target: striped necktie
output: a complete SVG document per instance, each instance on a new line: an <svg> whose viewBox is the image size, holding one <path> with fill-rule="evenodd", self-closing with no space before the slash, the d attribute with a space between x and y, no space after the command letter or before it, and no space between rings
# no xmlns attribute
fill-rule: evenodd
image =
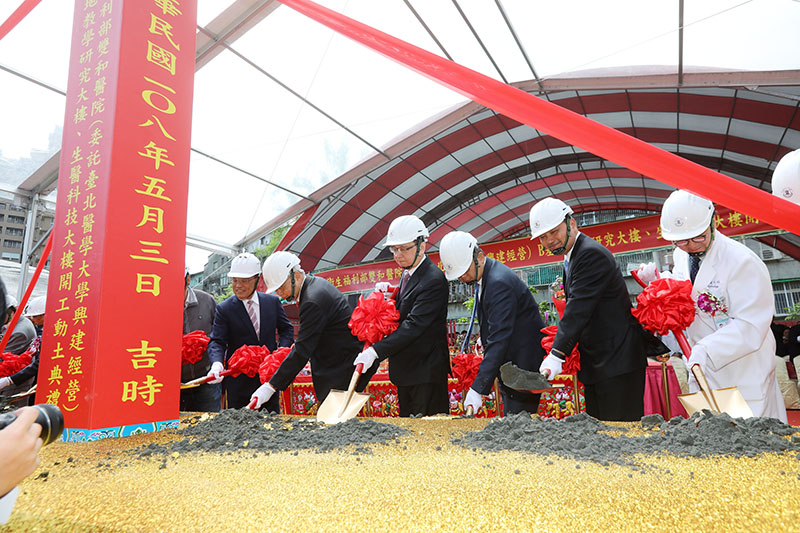
<svg viewBox="0 0 800 533"><path fill-rule="evenodd" d="M696 256L690 256L690 280L693 285L695 280L695 279L698 272L701 261L700 257Z"/></svg>
<svg viewBox="0 0 800 533"><path fill-rule="evenodd" d="M259 319L256 313L254 306L254 302L251 300L247 300L246 303L247 311L256 333L258 335L260 334L259 327Z"/></svg>

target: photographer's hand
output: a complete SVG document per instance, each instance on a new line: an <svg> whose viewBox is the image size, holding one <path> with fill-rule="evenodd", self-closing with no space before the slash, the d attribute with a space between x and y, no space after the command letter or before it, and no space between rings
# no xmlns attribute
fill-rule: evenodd
<svg viewBox="0 0 800 533"><path fill-rule="evenodd" d="M43 439L39 438L42 428L39 424L34 423L38 415L38 411L31 407L25 407L16 412L17 419L6 427L0 430L0 496L5 495L35 470L39 463L38 453L43 444Z"/></svg>

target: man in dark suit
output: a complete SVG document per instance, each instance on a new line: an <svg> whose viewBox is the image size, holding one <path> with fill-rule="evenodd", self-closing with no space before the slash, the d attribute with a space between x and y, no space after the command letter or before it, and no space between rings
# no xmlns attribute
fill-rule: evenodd
<svg viewBox="0 0 800 533"><path fill-rule="evenodd" d="M643 400L646 365L645 337L640 325L632 315L628 292L620 271L610 251L594 240L579 232L570 207L560 200L548 197L533 205L530 215L532 238L539 237L541 244L555 255L564 255L564 285L567 303L551 351L540 366L540 372L551 377L558 375L567 354L579 343L580 363L579 380L584 383L587 413L600 420L615 421L638 421L644 414Z"/></svg>
<svg viewBox="0 0 800 533"><path fill-rule="evenodd" d="M385 245L390 247L396 262L404 271L396 298L400 319L398 329L364 351L356 358L353 364L363 363L365 368L371 368L376 361L388 358L390 379L398 388L399 416L430 415L449 412L447 376L450 369L446 325L448 292L448 284L442 272L425 254L428 232L421 220L413 215L397 217L390 225Z"/></svg>
<svg viewBox="0 0 800 533"><path fill-rule="evenodd" d="M440 244L440 257L448 280L460 279L463 283L475 283L475 302L484 354L478 373L464 401L464 408L471 407L476 414L483 403L482 396L488 395L503 363L512 362L519 368L537 372L545 354L541 346L544 325L534 298L526 284L506 265L485 256L478 246L477 240L469 233L455 231L445 235ZM501 379L500 384L505 414L514 414L525 411L533 414L537 413L540 395L517 391L506 386Z"/></svg>
<svg viewBox="0 0 800 533"><path fill-rule="evenodd" d="M201 290L190 287L191 277L187 266L185 270L184 287L184 294L183 335L196 331L202 331L207 335L211 333L213 322L215 316L216 302L213 296ZM188 388L180 391L180 410L198 412L216 412L220 410L221 387L219 383L214 384L208 383L192 388ZM182 364L181 369L181 382L188 382L208 373L211 364L207 349L195 364Z"/></svg>
<svg viewBox="0 0 800 533"><path fill-rule="evenodd" d="M242 253L233 259L228 277L232 278L232 287L234 295L225 300L217 306L208 349L208 356L212 364L208 375L215 378L211 383L222 383L227 396L227 408L239 408L247 405L253 392L261 385L258 375L251 378L243 374L236 377L219 375L232 354L243 345L258 345L268 347L271 351L280 346L288 346L292 343L294 331L282 307L278 297L259 292L255 290L261 273L260 262L252 253ZM275 397L267 406L270 411L279 412L279 398ZM276 344L276 330L279 340Z"/></svg>
<svg viewBox="0 0 800 533"><path fill-rule="evenodd" d="M319 405L324 401L331 389L346 390L354 371L352 363L361 350L362 344L352 333L348 326L352 311L343 294L325 279L306 275L300 267L300 258L289 252L279 250L266 259L263 266L263 274L268 293L273 293L286 301L298 301L300 322L298 336L292 349L270 380L254 392L252 398L257 399L256 409L269 400L277 391L286 389L310 359L312 379L316 399ZM359 392L364 390L371 374L363 373L356 387Z"/></svg>

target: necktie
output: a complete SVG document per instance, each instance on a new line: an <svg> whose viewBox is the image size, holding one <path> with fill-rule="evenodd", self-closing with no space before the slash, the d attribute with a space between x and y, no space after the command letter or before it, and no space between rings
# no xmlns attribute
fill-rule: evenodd
<svg viewBox="0 0 800 533"><path fill-rule="evenodd" d="M690 281L694 284L695 279L698 272L701 260L698 256L690 256Z"/></svg>
<svg viewBox="0 0 800 533"><path fill-rule="evenodd" d="M468 346L470 340L475 318L479 303L479 290L480 286L476 283L475 285L473 307L469 325L468 330L461 347L461 353L465 353Z"/></svg>
<svg viewBox="0 0 800 533"><path fill-rule="evenodd" d="M569 261L565 257L564 262L565 281L568 274L568 268Z"/></svg>
<svg viewBox="0 0 800 533"><path fill-rule="evenodd" d="M407 281L410 276L408 270L404 270L403 273L401 280L400 287L398 292L398 296L401 296L406 285Z"/></svg>
<svg viewBox="0 0 800 533"><path fill-rule="evenodd" d="M256 333L258 335L260 334L259 327L259 320L254 307L254 302L251 300L247 300L247 311Z"/></svg>

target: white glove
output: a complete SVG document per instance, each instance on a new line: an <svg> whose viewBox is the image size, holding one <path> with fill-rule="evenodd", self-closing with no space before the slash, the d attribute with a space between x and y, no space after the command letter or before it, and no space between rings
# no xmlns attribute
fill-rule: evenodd
<svg viewBox="0 0 800 533"><path fill-rule="evenodd" d="M544 359L539 369L540 373L549 379L552 379L561 374L564 361L550 352Z"/></svg>
<svg viewBox="0 0 800 533"><path fill-rule="evenodd" d="M211 367L207 375L208 378L212 376L215 378L207 383L213 384L221 383L224 377L219 375L224 369L223 363L218 362L214 362Z"/></svg>
<svg viewBox="0 0 800 533"><path fill-rule="evenodd" d="M257 399L254 409L257 410L272 397L275 392L275 390L268 382L261 385L251 396L250 400Z"/></svg>
<svg viewBox="0 0 800 533"><path fill-rule="evenodd" d="M701 369L704 373L708 370L708 356L705 349L701 346L697 345L692 348L692 352L690 357L687 363L687 367L690 373L692 368L695 364L699 365Z"/></svg>
<svg viewBox="0 0 800 533"><path fill-rule="evenodd" d="M477 392L474 389L470 388L468 392L464 401L464 407L465 411L470 407L472 407L472 413L477 414L483 402L482 396Z"/></svg>
<svg viewBox="0 0 800 533"><path fill-rule="evenodd" d="M4 378L0 378L0 390L1 390L9 386L13 385L13 382L10 377L2 377Z"/></svg>
<svg viewBox="0 0 800 533"><path fill-rule="evenodd" d="M354 366L357 366L359 363L363 363L363 370L365 371L370 368L378 357L377 353L371 346L358 355L354 361Z"/></svg>
<svg viewBox="0 0 800 533"><path fill-rule="evenodd" d="M388 282L377 282L375 285L375 291L384 292L384 293L389 291L391 287L390 283Z"/></svg>
<svg viewBox="0 0 800 533"><path fill-rule="evenodd" d="M659 278L659 273L656 267L655 263L651 262L646 264L640 264L639 268L636 271L637 275L641 281L647 284Z"/></svg>

